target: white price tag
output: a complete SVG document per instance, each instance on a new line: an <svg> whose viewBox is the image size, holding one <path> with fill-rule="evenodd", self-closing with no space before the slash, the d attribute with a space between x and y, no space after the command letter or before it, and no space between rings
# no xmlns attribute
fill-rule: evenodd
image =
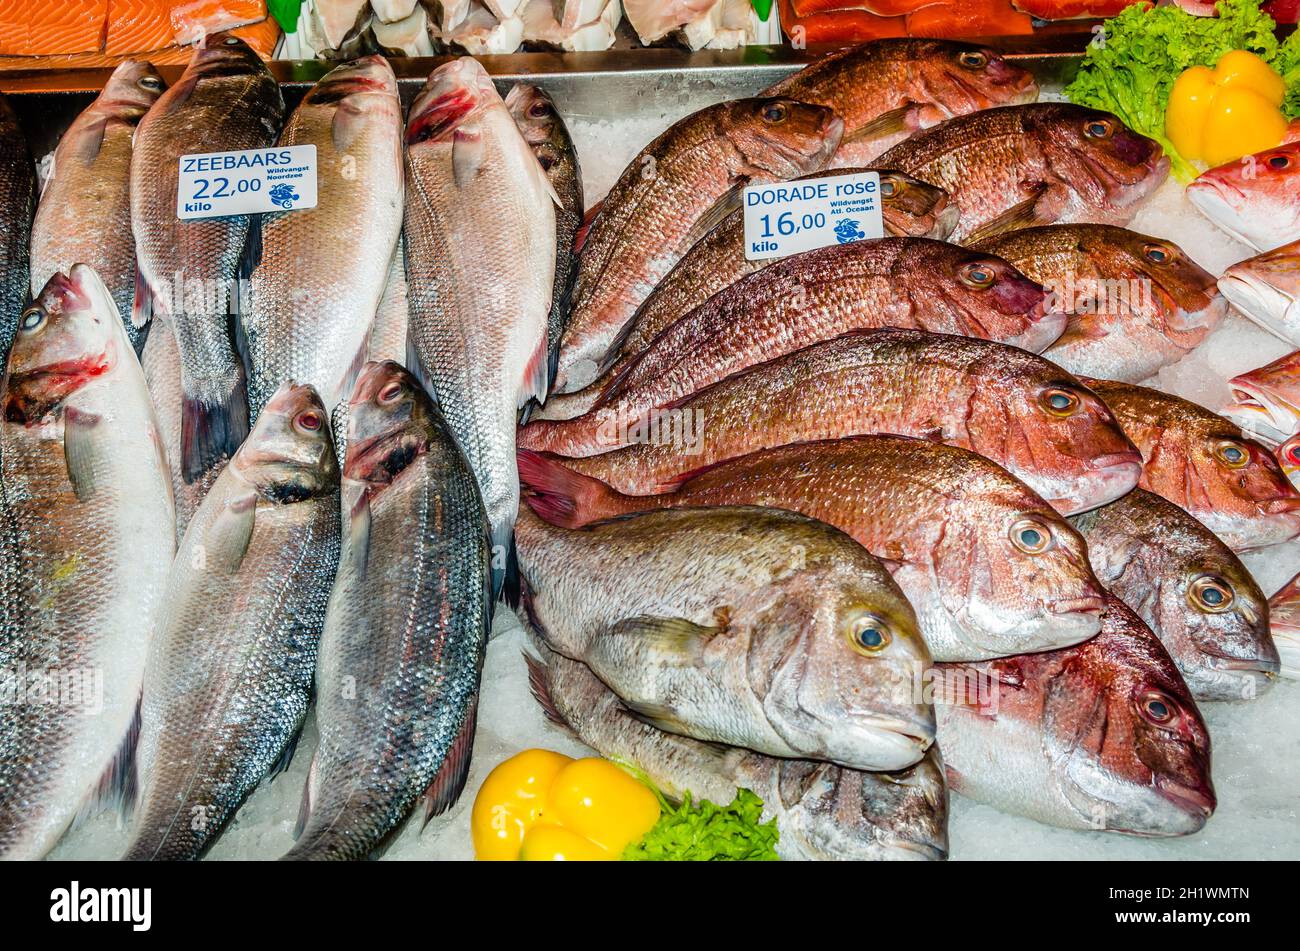
<svg viewBox="0 0 1300 951"><path fill-rule="evenodd" d="M192 219L313 208L317 202L317 158L315 145L308 145L184 155L180 157L177 209L178 219Z"/></svg>
<svg viewBox="0 0 1300 951"><path fill-rule="evenodd" d="M828 246L884 236L879 177L877 172L860 172L791 182L747 186L743 192L745 256L748 260L770 259Z"/></svg>

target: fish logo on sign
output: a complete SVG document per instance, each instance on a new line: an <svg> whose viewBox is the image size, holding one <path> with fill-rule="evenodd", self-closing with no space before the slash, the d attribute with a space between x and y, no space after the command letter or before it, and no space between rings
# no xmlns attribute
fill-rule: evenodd
<svg viewBox="0 0 1300 951"><path fill-rule="evenodd" d="M861 229L858 220L849 218L837 220L834 230L838 243L843 244L865 239L866 235Z"/></svg>
<svg viewBox="0 0 1300 951"><path fill-rule="evenodd" d="M283 183L274 186L269 192L269 196L272 203L279 207L290 209L300 196L296 193L291 184Z"/></svg>

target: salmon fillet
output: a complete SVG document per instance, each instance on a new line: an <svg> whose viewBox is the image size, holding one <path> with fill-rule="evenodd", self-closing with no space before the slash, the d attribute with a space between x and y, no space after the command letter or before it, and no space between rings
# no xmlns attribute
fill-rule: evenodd
<svg viewBox="0 0 1300 951"><path fill-rule="evenodd" d="M108 0L4 0L0 5L0 56L35 56L53 54L98 53L103 47Z"/></svg>
<svg viewBox="0 0 1300 951"><path fill-rule="evenodd" d="M176 45L170 17L172 4L166 0L108 0L108 17L106 41L103 51L107 56L155 51Z"/></svg>
<svg viewBox="0 0 1300 951"><path fill-rule="evenodd" d="M266 0L173 0L167 4L171 9L170 18L176 42L182 44L195 42L205 35L260 22L267 18Z"/></svg>

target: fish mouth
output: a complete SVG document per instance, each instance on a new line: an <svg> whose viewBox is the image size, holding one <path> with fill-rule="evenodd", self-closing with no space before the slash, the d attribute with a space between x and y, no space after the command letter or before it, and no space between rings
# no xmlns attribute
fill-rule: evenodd
<svg viewBox="0 0 1300 951"><path fill-rule="evenodd" d="M1024 332L1007 341L1012 345L1033 353L1041 353L1046 350L1062 336L1068 324L1069 316L1065 311L1040 309L1037 314L1031 314L1028 318L1031 326Z"/></svg>
<svg viewBox="0 0 1300 951"><path fill-rule="evenodd" d="M1300 429L1300 408L1262 386L1257 386L1247 379L1247 375L1229 380L1236 401L1222 409L1222 414L1240 422L1243 428L1254 430L1262 428L1269 431L1264 434L1280 441L1288 438Z"/></svg>
<svg viewBox="0 0 1300 951"><path fill-rule="evenodd" d="M1292 298L1274 286L1255 277L1245 270L1238 270L1234 267L1229 269L1218 281L1219 291L1236 310L1258 325L1290 342L1287 336L1281 332L1281 325L1294 302Z"/></svg>
<svg viewBox="0 0 1300 951"><path fill-rule="evenodd" d="M931 229L924 236L933 238L937 240L944 240L950 236L958 225L960 217L960 208L955 202L950 202L934 216L934 223Z"/></svg>
<svg viewBox="0 0 1300 951"><path fill-rule="evenodd" d="M1060 599L1048 604L1047 609L1051 614L1057 616L1084 615L1091 615L1100 618L1105 606L1105 599L1098 595L1086 595L1078 598Z"/></svg>
<svg viewBox="0 0 1300 951"><path fill-rule="evenodd" d="M1164 799L1173 804L1194 819L1199 819L1202 824L1210 818L1217 805L1217 798L1210 789L1187 786L1158 776L1154 785L1154 791Z"/></svg>
<svg viewBox="0 0 1300 951"><path fill-rule="evenodd" d="M1143 461L1141 455L1135 450L1100 455L1089 461L1089 469L1078 481L1079 491L1068 497L1051 500L1051 505L1063 514L1076 515L1103 506L1124 496L1138 485L1143 471Z"/></svg>
<svg viewBox="0 0 1300 951"><path fill-rule="evenodd" d="M933 719L925 720L877 714L862 718L859 724L861 731L867 734L874 749L872 756L875 770L894 770L907 768L920 761L936 739L936 728Z"/></svg>
<svg viewBox="0 0 1300 951"><path fill-rule="evenodd" d="M1243 191L1218 178L1208 178L1203 175L1186 186L1185 195L1199 212L1216 226L1237 240L1251 247L1258 248L1258 244L1244 234L1240 227L1242 218L1233 202L1233 197L1244 203L1247 197ZM1222 279L1219 288L1223 290Z"/></svg>
<svg viewBox="0 0 1300 951"><path fill-rule="evenodd" d="M947 848L928 842L893 835L889 835L881 839L880 845L882 849L891 853L890 857L896 860L929 861L945 861L948 855Z"/></svg>

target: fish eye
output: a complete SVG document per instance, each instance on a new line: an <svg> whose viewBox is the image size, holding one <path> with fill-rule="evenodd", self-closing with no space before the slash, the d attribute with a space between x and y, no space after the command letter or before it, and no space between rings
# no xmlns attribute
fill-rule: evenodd
<svg viewBox="0 0 1300 951"><path fill-rule="evenodd" d="M154 76L144 76L138 80L138 85L143 88L149 91L159 91L162 86L160 79Z"/></svg>
<svg viewBox="0 0 1300 951"><path fill-rule="evenodd" d="M323 422L321 415L312 410L308 410L299 414L294 420L294 426L301 431L309 433L318 431L321 429Z"/></svg>
<svg viewBox="0 0 1300 951"><path fill-rule="evenodd" d="M1290 164L1289 156L1282 154L1276 154L1267 158L1267 163L1269 167L1276 170L1280 170L1288 168Z"/></svg>
<svg viewBox="0 0 1300 951"><path fill-rule="evenodd" d="M1137 705L1140 715L1149 722L1158 727L1167 727L1173 722L1179 711L1179 706L1171 697L1161 691L1151 690L1143 694L1138 700Z"/></svg>
<svg viewBox="0 0 1300 951"><path fill-rule="evenodd" d="M1105 119L1096 119L1085 124L1084 129L1085 135L1091 138L1100 139L1108 138L1113 133L1113 123Z"/></svg>
<svg viewBox="0 0 1300 951"><path fill-rule="evenodd" d="M549 104L543 100L538 100L531 105L529 109L529 115L535 118L542 118L548 116L551 110Z"/></svg>
<svg viewBox="0 0 1300 951"><path fill-rule="evenodd" d="M1294 466L1300 466L1300 442L1294 442L1285 446L1283 454L1284 460Z"/></svg>
<svg viewBox="0 0 1300 951"><path fill-rule="evenodd" d="M849 631L851 645L860 653L875 654L886 648L893 639L888 626L881 618L871 614L865 614L854 622Z"/></svg>
<svg viewBox="0 0 1300 951"><path fill-rule="evenodd" d="M905 187L903 182L894 176L885 176L880 179L881 196L886 199L891 199L903 191Z"/></svg>
<svg viewBox="0 0 1300 951"><path fill-rule="evenodd" d="M400 396L402 392L402 384L395 380L383 387L378 394L378 401L382 404L386 405L395 402Z"/></svg>
<svg viewBox="0 0 1300 951"><path fill-rule="evenodd" d="M1235 442L1228 440L1221 440L1214 448L1214 456L1227 467L1235 469L1244 467L1249 463L1250 455L1247 448Z"/></svg>
<svg viewBox="0 0 1300 951"><path fill-rule="evenodd" d="M37 331L44 325L47 317L47 312L42 308L37 306L30 308L22 313L19 323L20 331L27 333L31 333Z"/></svg>
<svg viewBox="0 0 1300 951"><path fill-rule="evenodd" d="M778 124L782 122L787 118L788 112L788 107L783 103L779 102L767 103L762 109L761 114L762 118L766 121L773 124Z"/></svg>
<svg viewBox="0 0 1300 951"><path fill-rule="evenodd" d="M1172 253L1167 247L1156 244L1147 244L1144 249L1144 254L1147 259L1153 263L1162 264L1167 263L1172 257Z"/></svg>
<svg viewBox="0 0 1300 951"><path fill-rule="evenodd" d="M1052 546L1053 538L1051 531L1043 524L1033 519L1021 519L1013 525L1010 534L1011 540L1016 547L1027 554L1034 555L1040 554L1046 551Z"/></svg>
<svg viewBox="0 0 1300 951"><path fill-rule="evenodd" d="M240 41L237 37L231 36L224 40L224 45L229 46L234 46L239 45Z"/></svg>
<svg viewBox="0 0 1300 951"><path fill-rule="evenodd" d="M958 56L959 63L964 67L972 70L983 69L988 63L988 55L981 51L964 51Z"/></svg>
<svg viewBox="0 0 1300 951"><path fill-rule="evenodd" d="M996 282L996 273L991 266L981 263L972 263L964 266L960 273L960 280L969 287L981 290L991 287Z"/></svg>
<svg viewBox="0 0 1300 951"><path fill-rule="evenodd" d="M1219 612L1226 610L1233 604L1234 594L1232 587L1223 579L1212 576L1203 576L1194 580L1189 589L1189 597L1195 607L1204 611Z"/></svg>
<svg viewBox="0 0 1300 951"><path fill-rule="evenodd" d="M1072 415L1080 408L1081 400L1077 395L1067 390L1058 388L1053 388L1044 391L1040 398L1040 404L1045 411L1051 415L1061 417L1067 417Z"/></svg>

